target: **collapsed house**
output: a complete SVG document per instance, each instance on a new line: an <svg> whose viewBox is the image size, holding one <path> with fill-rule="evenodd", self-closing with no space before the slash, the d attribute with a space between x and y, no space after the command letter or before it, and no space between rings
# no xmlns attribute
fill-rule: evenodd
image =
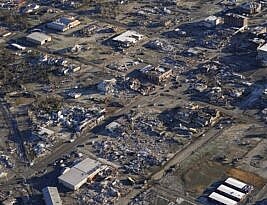
<svg viewBox="0 0 267 205"><path fill-rule="evenodd" d="M173 72L173 70L165 67L160 66L156 66L156 67L151 65L147 65L147 66L140 68L139 70L144 77L145 77L151 81L156 84L159 84L167 80L172 76Z"/></svg>

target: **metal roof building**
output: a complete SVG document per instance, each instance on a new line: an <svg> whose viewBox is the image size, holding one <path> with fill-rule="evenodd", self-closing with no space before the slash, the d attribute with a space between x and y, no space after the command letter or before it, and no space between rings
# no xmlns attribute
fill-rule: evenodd
<svg viewBox="0 0 267 205"><path fill-rule="evenodd" d="M240 190L244 190L248 185L247 184L240 181L236 179L230 177L226 179L225 182L227 184L231 186Z"/></svg>
<svg viewBox="0 0 267 205"><path fill-rule="evenodd" d="M218 202L225 205L237 205L238 203L238 202L224 196L215 192L212 192L209 196L209 198Z"/></svg>
<svg viewBox="0 0 267 205"><path fill-rule="evenodd" d="M234 189L224 185L220 185L217 189L219 191L225 194L230 197L232 197L236 199L241 200L245 198L246 194L243 193Z"/></svg>
<svg viewBox="0 0 267 205"><path fill-rule="evenodd" d="M27 41L31 42L38 45L42 45L52 40L51 36L45 34L40 32L34 32L30 34L26 37Z"/></svg>
<svg viewBox="0 0 267 205"><path fill-rule="evenodd" d="M45 202L46 205L62 205L62 202L57 189L56 187L45 187L42 191Z"/></svg>
<svg viewBox="0 0 267 205"><path fill-rule="evenodd" d="M101 167L99 162L92 159L87 158L82 161L71 168L71 169L60 176L58 178L59 182L69 189L76 190L80 188L83 184L87 182L87 180L88 180L92 179L95 175L101 171Z"/></svg>

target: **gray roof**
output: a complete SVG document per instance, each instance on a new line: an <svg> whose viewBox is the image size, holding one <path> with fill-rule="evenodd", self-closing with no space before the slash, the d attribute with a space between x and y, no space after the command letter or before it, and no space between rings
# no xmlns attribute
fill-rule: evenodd
<svg viewBox="0 0 267 205"><path fill-rule="evenodd" d="M44 197L45 203L47 205L62 205L62 202L57 189L56 187L45 187L42 191Z"/></svg>
<svg viewBox="0 0 267 205"><path fill-rule="evenodd" d="M85 159L73 167L83 172L88 173L89 173L93 171L98 167L99 167L100 163L98 161L90 159L91 158L87 158Z"/></svg>
<svg viewBox="0 0 267 205"><path fill-rule="evenodd" d="M78 185L80 183L84 180L88 178L88 176L92 173L98 168L99 168L101 164L97 161L89 158L87 158L82 161L74 166L67 172L60 176L59 177L58 179L74 186Z"/></svg>
<svg viewBox="0 0 267 205"><path fill-rule="evenodd" d="M82 182L84 180L88 178L88 174L85 173L77 169L73 168L70 169L70 170L63 174L64 175L59 176L59 180L63 181L73 186L75 186Z"/></svg>
<svg viewBox="0 0 267 205"><path fill-rule="evenodd" d="M45 34L40 32L34 32L30 34L26 37L32 39L33 39L33 40L41 42L46 40L51 39L51 36Z"/></svg>

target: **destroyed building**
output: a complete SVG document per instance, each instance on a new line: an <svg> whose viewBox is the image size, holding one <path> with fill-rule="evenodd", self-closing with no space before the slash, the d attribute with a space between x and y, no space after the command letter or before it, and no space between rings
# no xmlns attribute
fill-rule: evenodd
<svg viewBox="0 0 267 205"><path fill-rule="evenodd" d="M182 108L179 107L168 110L167 110L161 115L161 119L164 123L169 129L174 131L180 135L181 136L188 137L192 137L193 133L197 132L197 130L208 126L213 125L217 122L221 115L219 111L206 107L190 106L192 107Z"/></svg>
<svg viewBox="0 0 267 205"><path fill-rule="evenodd" d="M173 70L172 69L160 66L147 65L143 67L139 69L139 70L143 76L151 81L156 84L159 84L167 80L172 76L173 72Z"/></svg>
<svg viewBox="0 0 267 205"><path fill-rule="evenodd" d="M79 25L80 25L80 21L76 19L73 17L62 17L52 22L47 23L46 27L57 31L63 32L75 27Z"/></svg>
<svg viewBox="0 0 267 205"><path fill-rule="evenodd" d="M116 85L117 80L114 78L113 78L109 80L104 80L97 85L97 89L101 92L105 94L113 93L115 90L114 86Z"/></svg>
<svg viewBox="0 0 267 205"><path fill-rule="evenodd" d="M248 25L248 18L244 16L232 13L227 13L224 17L224 24L232 27L242 28L243 27L247 27Z"/></svg>
<svg viewBox="0 0 267 205"><path fill-rule="evenodd" d="M240 5L240 10L245 13L249 14L253 14L260 13L262 8L262 7L261 3L256 2L252 1L250 2L246 2Z"/></svg>
<svg viewBox="0 0 267 205"><path fill-rule="evenodd" d="M222 19L216 16L210 16L206 18L205 18L203 22L203 26L209 28L213 28L220 24L222 21Z"/></svg>
<svg viewBox="0 0 267 205"><path fill-rule="evenodd" d="M92 107L88 109L81 107L72 107L70 108L66 108L48 113L46 111L42 110L36 115L37 119L41 122L46 125L56 125L69 130L78 132L82 130L86 127L90 127L91 128L95 126L105 118L105 109L100 108L96 107Z"/></svg>
<svg viewBox="0 0 267 205"><path fill-rule="evenodd" d="M127 48L135 44L139 41L145 37L143 35L136 32L137 31L132 31L128 30L121 34L113 38L112 37L111 44L112 46L121 47Z"/></svg>

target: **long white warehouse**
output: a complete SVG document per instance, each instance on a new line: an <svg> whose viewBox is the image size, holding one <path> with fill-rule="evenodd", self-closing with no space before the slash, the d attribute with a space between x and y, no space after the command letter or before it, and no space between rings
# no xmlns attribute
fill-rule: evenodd
<svg viewBox="0 0 267 205"><path fill-rule="evenodd" d="M248 185L247 184L240 181L236 179L230 177L226 179L225 182L227 184L240 190L244 190Z"/></svg>
<svg viewBox="0 0 267 205"><path fill-rule="evenodd" d="M214 200L222 204L227 205L237 205L238 203L238 202L224 196L215 192L214 192L210 194L209 197L209 198Z"/></svg>
<svg viewBox="0 0 267 205"><path fill-rule="evenodd" d="M217 189L219 191L227 195L227 196L234 197L234 198L239 200L239 201L245 198L246 194L243 193L234 189L224 185L220 185Z"/></svg>

